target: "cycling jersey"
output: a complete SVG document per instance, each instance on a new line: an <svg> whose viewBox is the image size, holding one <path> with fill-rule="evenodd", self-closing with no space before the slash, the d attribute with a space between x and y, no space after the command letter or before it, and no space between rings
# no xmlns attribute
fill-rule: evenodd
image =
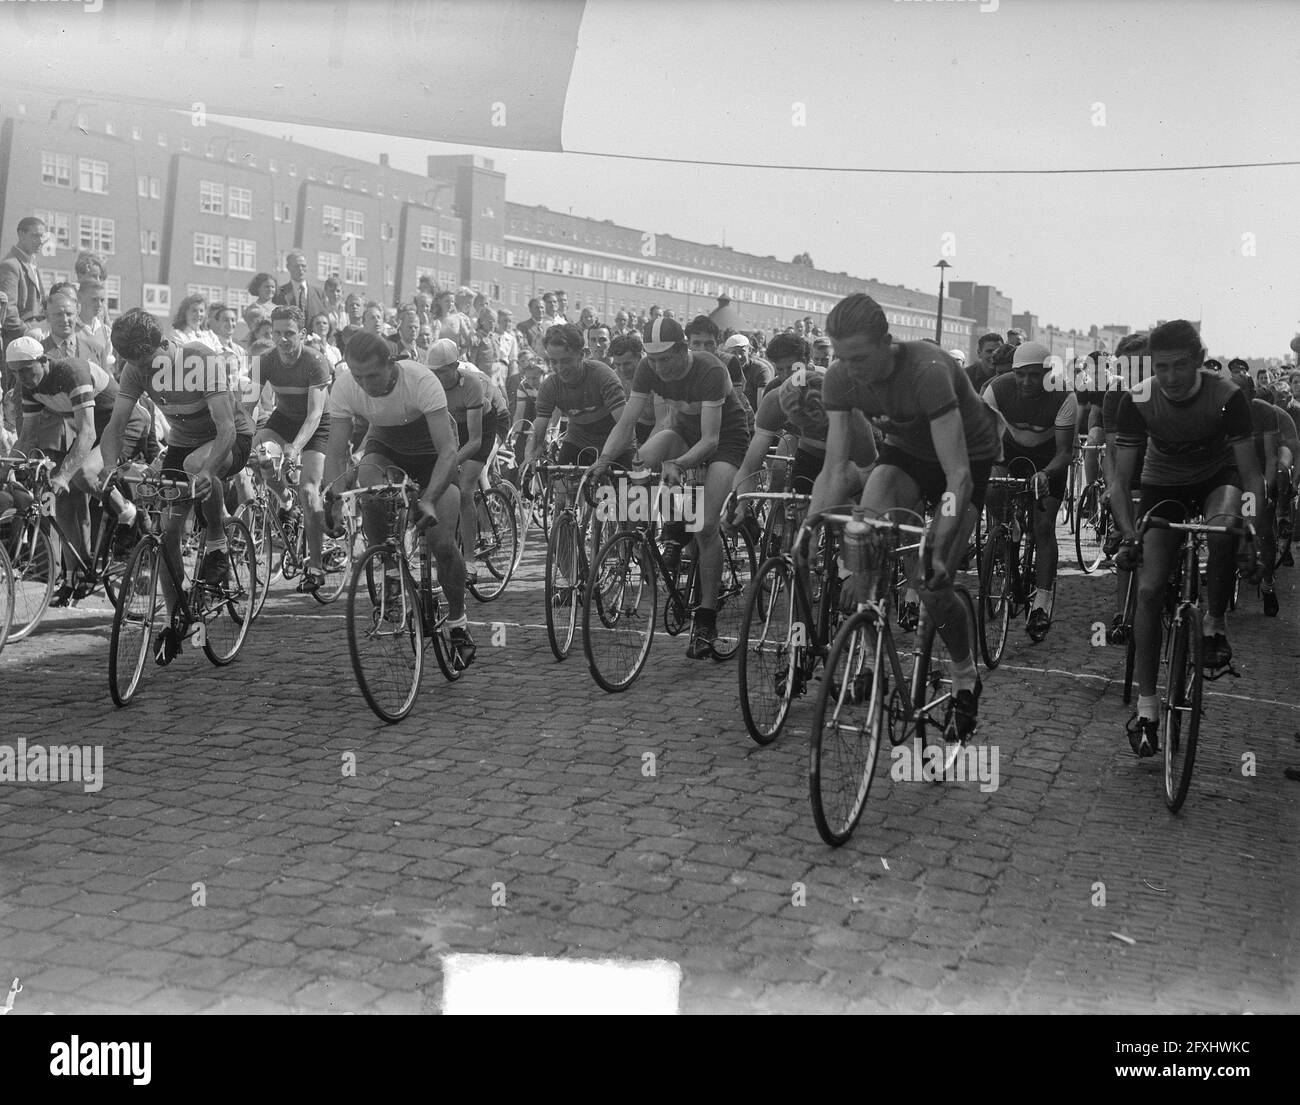
<svg viewBox="0 0 1300 1105"><path fill-rule="evenodd" d="M657 393L672 411L672 429L686 440L698 442L701 436L701 414L704 407L722 407L720 442L739 440L747 442L748 434L744 409L731 382L727 369L719 359L709 354L699 351L687 353L691 360L689 372L682 379L666 381L658 377L648 357L642 357L633 377L632 396L647 399Z"/></svg>
<svg viewBox="0 0 1300 1105"><path fill-rule="evenodd" d="M427 415L448 409L447 397L440 382L428 366L414 361L399 361L394 363L398 374L393 389L386 395L377 397L367 394L349 373L339 372L329 399L330 417L366 420L370 427L363 443L363 452L373 443L395 459L407 456L435 456L436 450L428 429Z"/></svg>
<svg viewBox="0 0 1300 1105"><path fill-rule="evenodd" d="M1260 399L1251 399L1250 408L1254 441L1257 459L1262 473L1266 466L1265 440L1268 435L1278 436L1280 427L1277 408L1272 404Z"/></svg>
<svg viewBox="0 0 1300 1105"><path fill-rule="evenodd" d="M1278 417L1279 433L1279 444L1283 444L1291 451L1293 463L1300 459L1300 442L1297 438L1297 429L1295 421L1287 411L1276 407Z"/></svg>
<svg viewBox="0 0 1300 1105"><path fill-rule="evenodd" d="M1026 452L1043 456L1050 460L1055 454L1055 433L1058 428L1074 429L1077 416L1077 401L1073 392L1062 390L1045 390L1031 397L1023 396L1013 373L996 377L983 391L983 401L1002 416L1006 424L1005 439Z"/></svg>
<svg viewBox="0 0 1300 1105"><path fill-rule="evenodd" d="M798 449L819 453L825 453L828 426L823 397L824 376L820 373L808 372L799 383L792 375L778 386L768 390L761 400L756 415L756 428L770 433L779 434L788 432L798 435Z"/></svg>
<svg viewBox="0 0 1300 1105"><path fill-rule="evenodd" d="M544 423L549 421L554 411L558 409L569 418L563 441L581 448L592 447L599 451L615 424L614 411L625 405L626 400L623 387L616 372L602 362L586 359L583 363L583 378L574 385L566 384L556 372L543 380L537 396L537 418Z"/></svg>
<svg viewBox="0 0 1300 1105"><path fill-rule="evenodd" d="M217 430L207 403L208 398L224 394L231 395L237 436L254 433L253 424L237 399L238 373L233 360L203 344L194 343L183 346L166 339L148 365L126 364L119 378L119 395L137 401L146 394L155 402L169 424L168 445L191 449L215 440Z"/></svg>
<svg viewBox="0 0 1300 1105"><path fill-rule="evenodd" d="M263 384L270 384L275 394L275 411L299 427L307 416L309 395L312 390L330 387L332 373L329 363L323 355L304 345L296 361L291 365L284 363L278 348L261 355L259 362L260 377ZM322 414L322 421L328 415Z"/></svg>
<svg viewBox="0 0 1300 1105"><path fill-rule="evenodd" d="M91 410L97 438L107 425L118 395L118 383L97 364L76 357L65 359L50 359L44 378L34 387L23 386L21 396L23 417L37 415L44 409L69 421L78 410Z"/></svg>
<svg viewBox="0 0 1300 1105"><path fill-rule="evenodd" d="M834 361L827 373L823 393L827 412L861 409L868 419L881 424L887 447L918 460L938 464L929 423L956 408L961 414L967 452L971 462L996 460L1001 452L1001 430L998 415L978 397L969 377L948 355L928 342L895 342L893 373L884 381L872 382L852 373L843 362Z"/></svg>
<svg viewBox="0 0 1300 1105"><path fill-rule="evenodd" d="M1117 417L1120 401L1125 392L1116 389L1106 392L1101 405L1101 422L1104 436L1117 434ZM1141 489L1141 475L1145 460L1148 439L1143 435L1133 471L1134 475L1131 490Z"/></svg>
<svg viewBox="0 0 1300 1105"><path fill-rule="evenodd" d="M1234 463L1233 446L1249 439L1252 433L1250 408L1245 395L1236 385L1207 370L1201 370L1198 391L1188 399L1176 402L1167 398L1153 375L1121 397L1116 415L1117 445L1134 449L1149 441L1141 478L1144 486L1168 487L1201 483Z"/></svg>

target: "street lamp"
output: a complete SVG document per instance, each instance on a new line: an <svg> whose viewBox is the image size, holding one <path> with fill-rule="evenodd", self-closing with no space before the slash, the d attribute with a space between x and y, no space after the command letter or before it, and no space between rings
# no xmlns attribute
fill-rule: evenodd
<svg viewBox="0 0 1300 1105"><path fill-rule="evenodd" d="M944 289L946 270L952 266L942 258L934 267L940 268L940 280L936 330L936 343L942 345L942 333Z"/></svg>

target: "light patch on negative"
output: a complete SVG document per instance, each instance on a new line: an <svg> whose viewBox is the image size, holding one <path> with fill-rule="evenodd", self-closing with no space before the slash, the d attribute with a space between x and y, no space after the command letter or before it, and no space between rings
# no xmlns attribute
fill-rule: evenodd
<svg viewBox="0 0 1300 1105"><path fill-rule="evenodd" d="M577 960L483 954L450 954L442 957L444 980L443 1013L448 1015L489 1014L607 1014L672 1015L678 1013L681 970L678 964L666 961Z"/></svg>

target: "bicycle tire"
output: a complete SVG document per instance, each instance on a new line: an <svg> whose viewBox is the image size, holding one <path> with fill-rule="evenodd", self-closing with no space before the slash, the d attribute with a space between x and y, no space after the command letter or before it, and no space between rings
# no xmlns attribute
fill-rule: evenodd
<svg viewBox="0 0 1300 1105"><path fill-rule="evenodd" d="M602 547L588 574L583 601L583 629L584 651L593 680L607 693L618 693L629 688L642 671L653 642L657 611L656 570L644 537L637 531L625 531L617 534Z"/></svg>
<svg viewBox="0 0 1300 1105"><path fill-rule="evenodd" d="M715 612L715 635L712 656L716 662L725 662L735 656L740 646L740 625L744 615L745 597L756 572L756 559L752 540L748 533L739 528L730 533L720 532L722 547L722 573Z"/></svg>
<svg viewBox="0 0 1300 1105"><path fill-rule="evenodd" d="M795 629L795 594L791 567L783 556L774 556L765 561L746 597L740 631L738 671L739 696L743 721L750 736L761 747L773 742L784 725L803 674L802 653L806 647L807 626L803 626L804 645L799 645Z"/></svg>
<svg viewBox="0 0 1300 1105"><path fill-rule="evenodd" d="M480 602L489 602L499 598L510 582L517 562L518 540L517 522L510 502L497 490L484 491L475 490L480 539L485 532L490 532L489 550L473 558L487 569L486 577L481 571L476 582L467 582L467 588Z"/></svg>
<svg viewBox="0 0 1300 1105"><path fill-rule="evenodd" d="M159 568L161 564L161 547L156 538L148 537L141 540L133 551L124 572L120 603L115 607L110 640L108 670L110 696L118 707L127 706L138 690L148 656L159 608ZM132 631L133 615L139 628Z"/></svg>
<svg viewBox="0 0 1300 1105"><path fill-rule="evenodd" d="M570 508L558 514L547 543L544 589L544 596L547 636L552 653L560 661L566 659L571 649L576 632L580 589L584 583L580 573L580 546L582 539L576 517Z"/></svg>
<svg viewBox="0 0 1300 1105"><path fill-rule="evenodd" d="M326 576L325 583L310 593L320 605L330 605L338 599L347 586L358 552L358 544L365 540L355 520L349 516L344 519L344 532L337 539L322 534L322 569Z"/></svg>
<svg viewBox="0 0 1300 1105"><path fill-rule="evenodd" d="M1013 547L1004 526L997 526L985 542L979 572L979 590L978 633L981 651L987 668L991 670L996 668L1004 655L1009 633L1011 615L1013 582L1010 561Z"/></svg>
<svg viewBox="0 0 1300 1105"><path fill-rule="evenodd" d="M254 540L245 523L236 518L227 518L224 528L230 567L226 582L219 594L200 582L192 593L197 595L202 587L203 600L193 599L191 606L204 622L203 649L210 662L222 668L234 662L242 648L255 615L259 580Z"/></svg>
<svg viewBox="0 0 1300 1105"><path fill-rule="evenodd" d="M1189 604L1182 606L1175 622L1174 636L1167 669L1163 724L1165 802L1171 813L1177 813L1184 803L1192 776L1198 735L1203 684L1202 621L1199 609Z"/></svg>
<svg viewBox="0 0 1300 1105"><path fill-rule="evenodd" d="M814 822L821 838L832 847L842 846L851 836L865 808L879 751L885 698L889 691L875 611L865 609L850 616L840 628L828 656L815 707L810 733L809 766L809 790ZM850 711L866 706L858 718Z"/></svg>
<svg viewBox="0 0 1300 1105"><path fill-rule="evenodd" d="M256 498L240 505L234 516L243 521L254 540L258 570L257 588L253 612L254 619L258 617L264 607L271 584L280 573L278 567L273 567L278 561L273 554L272 525L269 513L264 504Z"/></svg>
<svg viewBox="0 0 1300 1105"><path fill-rule="evenodd" d="M912 677L911 700L914 708L919 709L929 702L948 696L941 709L940 721L936 722L923 713L917 720L916 731L924 750L927 739L927 726L936 730L938 739L942 741L947 731L954 704L950 653L937 628L927 615L920 627ZM972 636L970 643L972 657L976 657L975 610L969 593L962 585L956 585L954 591L968 618Z"/></svg>
<svg viewBox="0 0 1300 1105"><path fill-rule="evenodd" d="M12 623L14 600L14 584L10 560L4 546L0 543L0 652L4 650Z"/></svg>
<svg viewBox="0 0 1300 1105"><path fill-rule="evenodd" d="M7 547L13 576L14 594L9 642L14 643L27 637L38 627L49 607L59 569L48 534L37 517L30 517L15 526Z"/></svg>
<svg viewBox="0 0 1300 1105"><path fill-rule="evenodd" d="M1076 524L1074 528L1074 541L1077 561L1080 568L1085 574L1090 574L1098 568L1104 558L1103 544L1105 537L1107 511L1100 507L1096 486L1090 485L1080 495L1076 510Z"/></svg>
<svg viewBox="0 0 1300 1105"><path fill-rule="evenodd" d="M392 725L410 714L419 692L424 660L424 632L420 597L406 562L390 545L384 544L369 547L356 564L349 587L346 614L349 655L359 690L376 716ZM397 570L401 583L401 608L390 609L382 582L390 569ZM393 675L384 674L391 667Z"/></svg>

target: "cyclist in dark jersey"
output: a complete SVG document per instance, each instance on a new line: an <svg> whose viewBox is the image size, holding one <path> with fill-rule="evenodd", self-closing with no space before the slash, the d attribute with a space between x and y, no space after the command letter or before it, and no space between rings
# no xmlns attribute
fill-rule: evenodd
<svg viewBox="0 0 1300 1105"><path fill-rule="evenodd" d="M754 422L754 405L747 393L744 367L739 357L718 350L721 334L719 328L708 316L698 315L684 328L690 351L708 354L717 358L725 365L738 399L745 411L747 433L752 434Z"/></svg>
<svg viewBox="0 0 1300 1105"><path fill-rule="evenodd" d="M110 337L121 368L118 396L101 442L105 472L111 472L122 458L137 401L147 394L168 420L167 448L160 461L163 471L183 471L194 478L195 489L206 531L206 554L199 574L213 588L224 588L230 570L225 531L226 510L223 481L240 472L249 458L254 427L237 399L238 365L229 355L197 343L184 345L163 338L157 319L139 307L123 314L114 323ZM169 664L181 650L182 642L169 622L176 598L169 573L163 573L162 586L168 616L155 644L155 662ZM182 527L189 509L168 511L163 541L173 562L179 564Z"/></svg>
<svg viewBox="0 0 1300 1105"><path fill-rule="evenodd" d="M584 356L583 334L575 325L566 323L553 325L546 333L543 342L551 373L540 385L536 403L536 415L526 460L535 460L543 450L547 427L553 413L558 410L568 418L557 462L567 465L593 460L614 428L626 404L626 397L617 373L604 362Z"/></svg>
<svg viewBox="0 0 1300 1105"><path fill-rule="evenodd" d="M1135 625L1135 677L1139 691L1137 714L1128 723L1127 734L1134 753L1145 758L1158 752L1159 715L1157 688L1161 634L1160 617L1168 575L1181 536L1174 531L1149 530L1139 547L1130 492L1139 449L1147 441L1139 514L1150 511L1182 522L1198 513L1218 523L1243 517L1243 492L1250 496L1250 522L1263 510L1264 488L1253 443L1250 410L1245 393L1228 380L1204 370L1205 350L1195 326L1186 320L1175 320L1153 329L1148 340L1153 375L1120 398L1117 414L1117 450L1112 508L1125 543L1117 562L1123 568L1140 567ZM1229 535L1209 537L1208 608L1203 645L1204 666L1217 670L1232 658L1226 631L1226 613L1231 589L1236 541Z"/></svg>
<svg viewBox="0 0 1300 1105"><path fill-rule="evenodd" d="M645 354L640 334L634 330L613 339L609 349L609 362L618 374L624 389L625 397L630 395L636 369ZM666 415L666 407L661 399L656 398L638 417L635 427L636 445L641 446L649 439L655 428L658 414Z"/></svg>
<svg viewBox="0 0 1300 1105"><path fill-rule="evenodd" d="M998 417L977 396L969 378L944 351L926 342L893 342L883 309L870 297L858 292L839 302L827 318L826 329L836 351L822 391L829 420L826 461L814 487L809 518L842 502L851 480L852 411L881 422L886 440L862 494L861 505L878 514L898 506L921 512L927 502L937 507L930 578L917 580L923 601L951 654L954 692L953 737L964 741L976 728L981 687L970 645L974 630L953 590L952 578L982 502L992 464L1001 453Z"/></svg>
<svg viewBox="0 0 1300 1105"><path fill-rule="evenodd" d="M1051 352L1040 342L1028 342L1015 347L1012 372L995 377L983 393L983 400L1004 419L1003 460L994 470L1004 476L1008 464L1019 457L1028 460L1036 468L1032 522L1036 556L1036 586L1026 630L1034 641L1042 641L1049 629L1048 600L1055 589L1058 558L1055 522L1065 487L1075 439L1077 403L1072 384L1061 372L1053 372L1052 388L1043 387ZM990 508L998 515L1004 497L996 488L989 491Z"/></svg>
<svg viewBox="0 0 1300 1105"><path fill-rule="evenodd" d="M1147 353L1147 334L1142 332L1124 336L1117 345L1107 388L1101 404L1101 417L1105 449L1103 453L1103 472L1107 487L1103 504L1115 515L1111 502L1115 490L1115 458L1117 447L1117 416L1120 400L1125 390L1138 385L1147 377L1142 365ZM1124 624L1131 571L1117 565L1114 615L1107 633L1107 643L1118 646L1126 643ZM1144 437L1134 463L1134 475L1129 488L1134 506L1141 491L1141 471L1145 460L1146 442ZM1117 550L1120 534L1117 526L1112 525L1106 554L1112 557Z"/></svg>
<svg viewBox="0 0 1300 1105"><path fill-rule="evenodd" d="M1274 562L1276 538L1273 523L1273 505L1277 487L1281 441L1280 411L1271 403L1256 396L1256 385L1247 373L1236 377L1234 381L1249 398L1253 438L1257 461L1263 474L1267 505L1254 520L1261 555L1259 565L1261 576L1260 587L1263 610L1266 616L1275 617L1280 610L1274 584Z"/></svg>
<svg viewBox="0 0 1300 1105"><path fill-rule="evenodd" d="M645 464L662 463L662 477L667 484L681 484L683 469L707 464L700 528L695 536L699 549L701 604L696 610L687 657L694 659L711 658L716 634L716 609L722 574L722 548L719 527L721 509L749 445L744 406L724 364L710 353L690 351L685 334L678 321L661 316L648 325L644 335L645 356L637 368L626 407L591 471L597 475L633 443L636 422L655 396L661 396L672 413L668 427L653 434L638 451Z"/></svg>
<svg viewBox="0 0 1300 1105"><path fill-rule="evenodd" d="M325 407L333 374L325 356L304 343L304 316L297 306L278 306L272 311L273 349L259 356L255 370L261 383L274 392L274 408L263 428L254 437L254 448L268 444L278 446L288 460L301 462L298 493L303 514L309 562L297 589L305 594L317 590L326 581L322 565L323 504L321 490L326 447L329 439L329 416ZM262 464L262 477L282 502L287 493L268 457Z"/></svg>
<svg viewBox="0 0 1300 1105"><path fill-rule="evenodd" d="M56 521L74 548L64 551L64 579L51 601L56 607L85 596L94 585L90 580L72 581L77 563L89 564L90 519L88 493L98 486L104 463L99 443L110 420L118 394L118 383L98 365L79 358L51 357L34 337L22 337L11 342L6 351L6 365L17 374L20 385L22 424L16 447L19 454L29 456L36 441L42 412L62 421L65 426L64 441L72 434L68 449L45 450L48 457L58 465L51 477ZM127 460L143 453L149 438L149 419L143 410L136 405L127 426L124 453ZM111 491L105 501L121 526L133 526L137 516L135 505L126 502L119 491ZM8 470L0 465L0 483L4 483Z"/></svg>

